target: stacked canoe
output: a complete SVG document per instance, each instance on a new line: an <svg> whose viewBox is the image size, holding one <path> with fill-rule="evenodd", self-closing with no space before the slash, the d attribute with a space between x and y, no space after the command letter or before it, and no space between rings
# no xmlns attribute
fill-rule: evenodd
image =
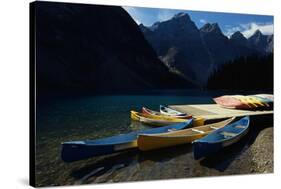
<svg viewBox="0 0 281 189"><path fill-rule="evenodd" d="M226 95L215 98L214 99L215 102L223 107L227 108L240 109L247 109L249 110L254 109L252 110L259 109L272 109L273 107L273 101L274 103L273 95L269 94L258 94L254 95L249 95L245 96L241 95Z"/></svg>

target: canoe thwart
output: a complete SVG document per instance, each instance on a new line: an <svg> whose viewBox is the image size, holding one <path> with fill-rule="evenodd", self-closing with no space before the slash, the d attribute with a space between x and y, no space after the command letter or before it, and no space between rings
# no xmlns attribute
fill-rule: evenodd
<svg viewBox="0 0 281 189"><path fill-rule="evenodd" d="M202 133L202 134L206 132L200 130L194 129L192 128L191 130L195 132Z"/></svg>

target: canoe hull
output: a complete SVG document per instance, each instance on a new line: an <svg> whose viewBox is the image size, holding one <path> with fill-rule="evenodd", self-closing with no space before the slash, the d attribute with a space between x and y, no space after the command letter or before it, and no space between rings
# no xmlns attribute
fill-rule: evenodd
<svg viewBox="0 0 281 189"><path fill-rule="evenodd" d="M71 162L89 158L95 156L99 156L113 153L122 151L123 150L127 150L131 148L136 148L137 146L137 142L136 140L134 141L121 144L117 144L99 145L77 144L73 143L63 143L62 146L61 155L61 159L66 162ZM122 146L126 146L126 148L119 147L120 145Z"/></svg>
<svg viewBox="0 0 281 189"><path fill-rule="evenodd" d="M226 141L221 143L215 143L209 144L211 143L200 142L194 143L193 148L194 149L201 149L199 150L193 150L194 152L194 159L196 159L196 160L209 155L214 154L219 151L226 147L231 145L239 141L243 136L247 134L248 130L238 137L234 138L231 140Z"/></svg>
<svg viewBox="0 0 281 189"><path fill-rule="evenodd" d="M145 118L141 117L139 121L148 125L158 127L169 125L181 123L183 122L165 121L167 120L152 119ZM184 123L184 120L183 121Z"/></svg>
<svg viewBox="0 0 281 189"><path fill-rule="evenodd" d="M195 140L204 136L206 135L204 134L198 134L198 135L186 137L152 137L145 135L140 135L138 138L138 148L142 151L146 151L163 148L175 146L185 144L190 143Z"/></svg>
<svg viewBox="0 0 281 189"><path fill-rule="evenodd" d="M140 117L135 113L131 111L131 112L130 116L132 120L136 121L140 121Z"/></svg>
<svg viewBox="0 0 281 189"><path fill-rule="evenodd" d="M237 142L244 136L248 133L249 129L249 125L250 121L248 116L244 117L239 120L222 128L217 130L203 138L196 140L193 143L193 151L194 159L200 159L214 154L219 151L225 147L229 146Z"/></svg>
<svg viewBox="0 0 281 189"><path fill-rule="evenodd" d="M202 126L204 125L206 120L204 118L200 117L195 117L197 118L193 118L193 124L192 122L193 127Z"/></svg>

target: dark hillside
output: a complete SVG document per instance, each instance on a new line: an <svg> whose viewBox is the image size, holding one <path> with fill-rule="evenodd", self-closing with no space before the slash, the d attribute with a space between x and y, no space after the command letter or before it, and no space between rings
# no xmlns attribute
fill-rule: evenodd
<svg viewBox="0 0 281 189"><path fill-rule="evenodd" d="M234 60L234 61L221 65L217 70L213 72L209 78L207 86L208 89L219 89L242 90L260 90L273 91L273 53L265 56L258 56L242 57Z"/></svg>
<svg viewBox="0 0 281 189"><path fill-rule="evenodd" d="M123 8L116 6L108 6L65 3L35 2L36 55L37 83L37 89L42 90L71 90L80 91L85 90L89 91L94 90L123 90L146 89L176 88L189 87L188 83L177 75L171 73L168 69L158 58L154 51L145 39L138 26Z"/></svg>

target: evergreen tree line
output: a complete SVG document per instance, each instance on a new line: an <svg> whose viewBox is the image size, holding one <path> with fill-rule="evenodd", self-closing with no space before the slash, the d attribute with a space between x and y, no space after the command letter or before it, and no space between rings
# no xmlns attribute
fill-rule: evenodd
<svg viewBox="0 0 281 189"><path fill-rule="evenodd" d="M257 56L241 57L239 58L224 64L217 68L210 76L207 83L207 88L214 90L220 89L235 90L256 90L273 91L273 53L263 56Z"/></svg>

